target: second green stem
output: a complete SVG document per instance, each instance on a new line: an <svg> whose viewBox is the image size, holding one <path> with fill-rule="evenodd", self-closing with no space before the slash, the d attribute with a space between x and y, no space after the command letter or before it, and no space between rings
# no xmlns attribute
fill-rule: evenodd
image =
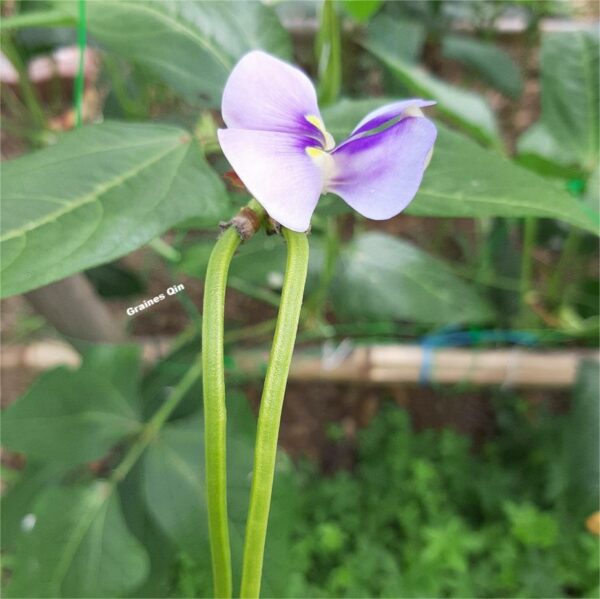
<svg viewBox="0 0 600 599"><path fill-rule="evenodd" d="M287 263L278 318L262 396L258 421L251 492L245 539L241 591L241 598L258 598L260 590L264 551L274 476L280 420L285 390L297 332L308 265L309 245L306 235L283 229L283 234L287 242Z"/></svg>

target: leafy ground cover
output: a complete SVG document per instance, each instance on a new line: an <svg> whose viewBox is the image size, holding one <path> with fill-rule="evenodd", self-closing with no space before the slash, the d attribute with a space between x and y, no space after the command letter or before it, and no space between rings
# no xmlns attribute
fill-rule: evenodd
<svg viewBox="0 0 600 599"><path fill-rule="evenodd" d="M476 597L595 597L598 592L598 543L585 526L586 510L595 504L592 480L574 495L569 453L573 435L586 434L576 427L577 417L549 413L545 405L534 410L517 395L496 397L496 434L476 452L469 438L447 429L414 431L407 412L391 404L386 405L367 428L359 432L355 467L325 476L310 463L304 461L293 471L299 502L289 507L294 523L291 537L293 564L285 597ZM207 573L187 556L181 556L173 596L197 597L203 592ZM593 389L582 382L574 412L594 411ZM591 447L587 446L578 459L589 460ZM339 429L331 431L331 437L343 443ZM593 372L583 374L591 384ZM594 465L586 474L593 477Z"/></svg>

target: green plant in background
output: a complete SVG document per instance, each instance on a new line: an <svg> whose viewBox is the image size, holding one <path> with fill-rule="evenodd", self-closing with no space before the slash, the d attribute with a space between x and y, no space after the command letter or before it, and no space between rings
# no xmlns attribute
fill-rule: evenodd
<svg viewBox="0 0 600 599"><path fill-rule="evenodd" d="M390 405L359 436L357 464L352 474L343 471L326 478L308 463L294 469L283 454L278 459L263 585L265 597L340 596L568 596L592 596L598 580L597 541L584 529L584 520L598 500L596 451L582 440L598 444L596 388L597 366L591 364L583 368L572 414L563 418L530 411L518 398L499 397L497 437L476 454L470 451L468 440L449 431L412 433L405 413ZM164 401L165 383L179 379L195 352L193 343L140 378L138 349L134 347L93 349L77 372L62 368L45 374L29 393L6 412L2 424L3 443L28 455L29 463L2 501L2 548L15 556L7 596L142 596L210 597L212 592L204 494L202 420L197 410L198 370L189 374L186 383L168 401L171 413L148 419L142 416L144 405ZM248 473L254 438L253 418L242 395L231 392L228 411L230 524L234 565L240 565L244 519L249 493ZM124 460L136 443L136 431L146 431L147 444L135 464L100 484L96 477ZM45 576L31 580L29 576L33 558ZM101 399L83 405L78 397L94 393ZM102 538L104 550L99 556L94 550ZM97 571L101 577L89 579L88 571ZM64 431L81 430L77 439ZM83 426L97 430L93 436Z"/></svg>
<svg viewBox="0 0 600 599"><path fill-rule="evenodd" d="M3 499L2 548L9 555L7 596L212 596L212 581L221 597L242 585L245 596L257 596L264 544L263 596L586 596L596 593L598 545L581 523L597 506L597 432L593 425L595 370L586 366L574 410L565 423L553 418L532 424L524 412L498 411L501 433L478 457L469 452L467 441L451 433L412 433L404 413L389 408L360 436L356 471L324 478L309 466L295 467L276 450L278 418L298 317L304 339L318 339L350 334L375 338L426 334L441 325L492 325L501 316L489 296L494 288L521 295L522 314L506 313L507 326L538 321L531 309L533 245L558 236L564 252L543 296L559 320L558 331L538 331L540 340L593 339L598 323L587 277L581 272L561 294L573 258L600 231L593 171L598 159L597 34L544 34L542 42L542 118L518 143L518 164L505 156L495 114L481 94L445 81L417 64L427 45L433 44L509 97L518 97L522 86L520 70L489 38L472 39L445 33L458 3L322 2L314 47L323 120L336 140L344 139L365 114L391 103L388 98L343 98L344 18L363 24L350 35L390 72L386 93L437 98L438 137L432 162L408 214L481 220L480 253L462 248L467 267L439 258L439 233L426 249L383 232L366 232L360 219L351 241L341 242L338 216L349 210L339 198L325 197L314 215L309 262L306 235L284 231L298 276L285 279L285 245L275 238L256 239L239 249L236 230L230 228L217 243L229 249L223 260L209 261L211 242L187 235L200 227L213 236L218 222L236 212L241 195L228 192L219 176L226 168L217 143L215 115L227 77L239 58L256 47L290 61L293 45L274 8L259 3L124 1L87 3L87 29L91 42L100 46L113 89L105 111L114 118L67 133L47 135L44 110L25 76L21 33L41 27L77 26L82 40L81 3L20 4L23 13L2 20L2 48L20 71L24 110L38 125L32 140L46 148L2 165L2 297L19 294L90 268L113 268L110 262L146 244L171 262L171 269L206 279L203 354L205 411L199 414L198 316L176 352L143 376L136 348L96 348L85 352L81 369L46 372L3 416L3 445L27 455L27 465ZM255 420L242 396L230 392L225 423L223 356L233 341L273 332L274 321L223 333L223 297L228 268L230 285L291 315L283 333L279 329L259 422L257 462L266 466L250 495ZM528 218L520 280L505 279L490 266L496 242L505 255L514 219ZM125 120L151 117L150 100L157 90L178 107L159 122L132 123ZM247 526L246 560L242 567L246 511L251 500L256 517ZM222 557L211 574L208 519L216 554ZM156 237L172 227L178 231L172 248ZM308 267L306 312L300 315L301 287ZM277 472L270 515L268 494L274 468ZM228 470L224 470L224 437L228 437ZM325 325L325 310L331 310L337 322ZM80 73L76 89L80 100L83 81ZM549 219L532 229L533 219Z"/></svg>
<svg viewBox="0 0 600 599"><path fill-rule="evenodd" d="M567 502L558 488L569 485L573 470L561 462L574 440L570 435L557 445L556 438L563 425L560 417L528 413L516 397L513 409L504 397L497 410L500 429L495 439L474 454L467 439L448 430L412 432L406 413L388 405L359 436L357 463L353 473L341 472L325 479L308 464L302 471L301 513L296 520L296 559L307 575L298 592L299 596L330 597L388 596L393 597L437 597L516 596L533 597L594 596L598 591L598 543L583 525L590 505L598 505L598 482ZM575 411L590 409L589 416L597 433L597 423L583 385L577 398ZM590 364L582 374L581 382L593 377L596 367ZM578 457L593 456L596 462L597 453L585 451Z"/></svg>

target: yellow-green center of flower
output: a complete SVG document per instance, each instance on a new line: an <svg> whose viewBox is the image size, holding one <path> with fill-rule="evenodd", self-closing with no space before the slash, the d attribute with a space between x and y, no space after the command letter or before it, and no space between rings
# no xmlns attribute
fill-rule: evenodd
<svg viewBox="0 0 600 599"><path fill-rule="evenodd" d="M333 175L334 167L334 161L329 151L335 148L335 141L331 134L326 130L323 121L318 117L314 115L305 115L306 120L316 127L322 133L324 140L323 146L309 146L305 148L306 153L321 170L323 177L323 192L325 192L327 186Z"/></svg>
<svg viewBox="0 0 600 599"><path fill-rule="evenodd" d="M323 134L324 140L324 150L328 151L333 149L335 146L335 141L331 134L326 130L323 122L318 116L314 115L306 115L305 117L307 121L316 127Z"/></svg>

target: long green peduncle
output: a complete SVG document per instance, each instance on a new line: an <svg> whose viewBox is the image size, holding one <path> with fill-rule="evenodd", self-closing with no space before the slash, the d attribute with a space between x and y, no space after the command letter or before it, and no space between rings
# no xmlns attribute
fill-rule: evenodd
<svg viewBox="0 0 600 599"><path fill-rule="evenodd" d="M242 598L255 598L259 597L265 544L274 475L280 420L284 396L299 320L308 265L309 247L306 235L283 229L283 234L287 242L287 263L277 323L260 406L254 460L253 475L244 549L243 568L240 594Z"/></svg>
<svg viewBox="0 0 600 599"><path fill-rule="evenodd" d="M206 485L210 540L215 598L224 599L230 598L232 594L231 554L229 539L227 512L226 441L226 414L224 364L224 308L227 276L231 260L242 239L249 239L258 228L263 214L262 208L254 200L233 219L230 227L219 238L210 256L205 282L202 327L202 358L205 436Z"/></svg>

